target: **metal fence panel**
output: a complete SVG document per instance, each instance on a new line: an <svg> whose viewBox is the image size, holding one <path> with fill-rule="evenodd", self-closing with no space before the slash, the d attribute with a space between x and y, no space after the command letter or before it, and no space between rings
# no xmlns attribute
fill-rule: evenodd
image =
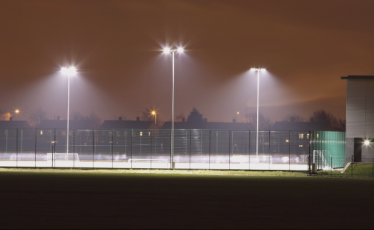
<svg viewBox="0 0 374 230"><path fill-rule="evenodd" d="M315 163L318 169L340 168L344 167L345 160L345 133L339 132L279 131L258 131L258 146L256 146L257 138L257 131L203 130L174 130L174 155L171 151L171 130L69 130L69 152L67 152L66 139L66 130L50 129L6 129L0 131L0 167L54 167L77 168L142 168L169 169L173 168L172 160L176 169L213 169L236 170L279 170L308 171L310 163ZM356 170L353 165L351 170Z"/></svg>

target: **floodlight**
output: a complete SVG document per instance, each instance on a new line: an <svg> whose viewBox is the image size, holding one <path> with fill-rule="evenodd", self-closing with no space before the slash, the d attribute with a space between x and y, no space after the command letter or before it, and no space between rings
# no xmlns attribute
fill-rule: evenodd
<svg viewBox="0 0 374 230"><path fill-rule="evenodd" d="M62 75L70 77L71 76L75 76L77 72L75 67L72 66L68 68L66 67L62 67L61 70Z"/></svg>
<svg viewBox="0 0 374 230"><path fill-rule="evenodd" d="M364 143L366 146L370 145L370 141L369 140L365 140Z"/></svg>
<svg viewBox="0 0 374 230"><path fill-rule="evenodd" d="M21 112L17 109L16 108L15 113L19 114L17 113Z"/></svg>
<svg viewBox="0 0 374 230"><path fill-rule="evenodd" d="M155 111L152 111L152 115L155 115Z"/></svg>
<svg viewBox="0 0 374 230"><path fill-rule="evenodd" d="M171 49L169 47L165 47L163 50L163 53L166 54L170 54L171 53Z"/></svg>
<svg viewBox="0 0 374 230"><path fill-rule="evenodd" d="M265 68L252 67L250 70L255 71L264 71L267 69Z"/></svg>
<svg viewBox="0 0 374 230"><path fill-rule="evenodd" d="M178 49L177 47L177 52L179 53L183 53L184 51L183 47L179 47Z"/></svg>

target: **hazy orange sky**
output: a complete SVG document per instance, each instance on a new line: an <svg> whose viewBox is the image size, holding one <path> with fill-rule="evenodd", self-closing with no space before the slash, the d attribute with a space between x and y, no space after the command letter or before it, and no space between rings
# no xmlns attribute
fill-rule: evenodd
<svg viewBox="0 0 374 230"><path fill-rule="evenodd" d="M112 0L24 0L1 0L0 8L0 108L10 112L19 107L21 113L16 119L28 119L30 111L41 106L52 120L57 115L66 120L67 94L67 80L57 72L62 65L75 64L80 74L71 81L71 113L77 111L84 115L94 111L103 119L117 119L120 115L133 120L146 106L158 108L160 119L171 120L171 57L162 55L161 50L164 45L185 45L186 54L176 55L175 90L175 113L187 116L194 105L211 121L232 121L237 110L242 114L256 111L256 75L248 71L251 66L264 66L269 71L261 76L260 91L260 111L273 121L281 120L286 115L295 113L308 118L314 109L326 109L340 118L345 118L346 83L339 78L348 75L374 75L374 39L374 0L297 0L293 1L265 0L254 1L248 0L200 0L196 1L178 0L163 1L155 0L116 1Z"/></svg>

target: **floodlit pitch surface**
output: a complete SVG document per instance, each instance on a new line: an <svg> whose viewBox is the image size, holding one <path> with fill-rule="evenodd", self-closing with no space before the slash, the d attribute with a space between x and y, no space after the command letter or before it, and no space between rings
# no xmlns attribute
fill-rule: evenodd
<svg viewBox="0 0 374 230"><path fill-rule="evenodd" d="M327 178L306 177L304 173L273 172L213 171L153 170L92 170L10 169L0 169L0 193L1 215L0 228L173 228L358 228L365 227L372 228L372 204L374 200L374 179Z"/></svg>

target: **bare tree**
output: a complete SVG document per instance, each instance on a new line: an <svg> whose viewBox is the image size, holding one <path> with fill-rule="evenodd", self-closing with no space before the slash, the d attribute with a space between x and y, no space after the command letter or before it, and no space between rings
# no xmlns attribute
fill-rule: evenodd
<svg viewBox="0 0 374 230"><path fill-rule="evenodd" d="M338 123L337 131L341 131L345 132L346 130L346 120L344 119L340 119L339 118Z"/></svg>
<svg viewBox="0 0 374 230"><path fill-rule="evenodd" d="M304 117L298 115L294 113L295 114L291 114L284 117L282 121L287 122L303 122L305 121Z"/></svg>
<svg viewBox="0 0 374 230"><path fill-rule="evenodd" d="M270 130L273 124L270 119L265 117L262 113L259 113L259 130ZM248 119L253 126L253 127L257 127L257 113L250 113L252 114L248 114L245 116L249 118Z"/></svg>
<svg viewBox="0 0 374 230"><path fill-rule="evenodd" d="M80 113L76 111L73 113L73 116L74 120L90 120L90 117L88 116L84 116Z"/></svg>
<svg viewBox="0 0 374 230"><path fill-rule="evenodd" d="M311 116L310 120L316 122L324 122L328 123L328 128L331 130L341 131L345 131L345 120L339 119L338 119L331 113L323 109L319 110L316 110L314 111L312 116Z"/></svg>
<svg viewBox="0 0 374 230"><path fill-rule="evenodd" d="M155 111L155 109L153 108L146 107L145 110L142 111L142 115L141 120L148 121L154 121L155 117L152 113L152 111Z"/></svg>
<svg viewBox="0 0 374 230"><path fill-rule="evenodd" d="M47 113L40 107L39 107L32 111L29 117L29 118L31 121L31 125L35 127L39 126L43 120L47 119Z"/></svg>

